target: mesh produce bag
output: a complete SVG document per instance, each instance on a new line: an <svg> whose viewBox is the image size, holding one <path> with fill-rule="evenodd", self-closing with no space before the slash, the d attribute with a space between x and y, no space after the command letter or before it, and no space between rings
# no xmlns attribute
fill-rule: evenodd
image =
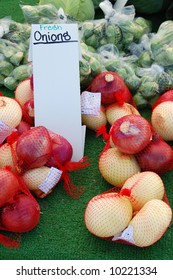
<svg viewBox="0 0 173 280"><path fill-rule="evenodd" d="M7 142L0 148L2 153L5 157L0 159L0 166L4 166L5 164L9 164L17 174L23 177L30 190L36 194L40 199L46 196L50 193L60 180L64 181L64 190L70 195L76 198L80 196L83 192L83 188L77 188L71 180L69 172L87 167L90 163L88 157L84 157L78 162L72 162L71 159L73 151L71 145L63 136L56 134L42 126L36 126L20 134L17 132L12 133L7 139Z"/></svg>
<svg viewBox="0 0 173 280"><path fill-rule="evenodd" d="M155 172L142 172L140 174L134 175L125 181L124 185L120 191L115 187L90 199L86 206L84 217L86 228L94 235L100 238L113 242L118 242L140 247L146 247L150 246L159 240L167 230L172 220L172 211L167 198L162 180Z"/></svg>
<svg viewBox="0 0 173 280"><path fill-rule="evenodd" d="M89 86L88 86L87 90L92 92L92 93L96 92L100 92L101 94L101 103L104 105L108 105L116 102L121 105L125 102L129 103L136 107L135 103L131 94L128 88L125 84L122 78L117 73L110 71L105 71L96 76Z"/></svg>
<svg viewBox="0 0 173 280"><path fill-rule="evenodd" d="M0 168L0 231L6 231L11 232L17 234L17 238L12 239L9 235L0 234L0 243L8 247L20 247L20 234L31 230L35 228L39 222L40 218L40 208L38 203L31 194L21 177L17 175L11 171L10 167Z"/></svg>

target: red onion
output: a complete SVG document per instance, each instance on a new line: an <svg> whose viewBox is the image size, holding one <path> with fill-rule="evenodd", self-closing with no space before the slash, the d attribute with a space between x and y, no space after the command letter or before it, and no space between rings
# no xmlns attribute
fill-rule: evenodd
<svg viewBox="0 0 173 280"><path fill-rule="evenodd" d="M131 114L122 117L116 120L113 124L110 130L110 135L114 144L121 152L129 154L134 154L140 152L150 141L152 134L149 122L144 118L139 115Z"/></svg>
<svg viewBox="0 0 173 280"><path fill-rule="evenodd" d="M25 171L32 168L40 167L46 164L51 154L52 150L52 145L50 136L48 131L45 127L41 126L39 126L31 129L27 131L20 135L17 141L16 148L16 152L18 159L18 163L21 168Z"/></svg>
<svg viewBox="0 0 173 280"><path fill-rule="evenodd" d="M39 221L40 217L40 209L39 205L35 199L31 197L24 194L19 194L14 202L2 208L1 219L2 224L5 229L12 232L16 232L21 233L29 231L36 227Z"/></svg>
<svg viewBox="0 0 173 280"><path fill-rule="evenodd" d="M173 151L171 147L156 133L153 133L152 139L150 142L142 151L135 155L142 170L143 171L152 171L157 173L158 174L162 174L169 170L173 169Z"/></svg>
<svg viewBox="0 0 173 280"><path fill-rule="evenodd" d="M50 167L57 167L57 164L63 165L69 161L71 160L73 154L73 150L72 146L68 140L62 136L51 131L49 131L50 136L52 145L52 150L51 155L46 165Z"/></svg>
<svg viewBox="0 0 173 280"><path fill-rule="evenodd" d="M105 71L107 72L103 72L96 76L89 87L90 92L100 92L101 94L101 102L104 106L105 105L111 104L116 102L122 104L125 102L130 103L133 105L135 105L133 98L129 90L125 84L123 80L117 73L110 71Z"/></svg>
<svg viewBox="0 0 173 280"><path fill-rule="evenodd" d="M23 117L22 115L23 120L27 122L32 126L34 126L34 98L32 98L27 101L26 102L23 106L22 109Z"/></svg>
<svg viewBox="0 0 173 280"><path fill-rule="evenodd" d="M1 207L11 200L18 191L19 189L19 183L16 177L11 171L1 168L0 171L0 207Z"/></svg>
<svg viewBox="0 0 173 280"><path fill-rule="evenodd" d="M29 125L30 124L22 120L21 121L17 127L16 127L18 134L21 134L26 131L30 129L32 127Z"/></svg>

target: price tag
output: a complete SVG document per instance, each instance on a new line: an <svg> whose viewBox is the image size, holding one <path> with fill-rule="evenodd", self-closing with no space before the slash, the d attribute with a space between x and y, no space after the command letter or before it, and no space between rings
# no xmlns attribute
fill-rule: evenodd
<svg viewBox="0 0 173 280"><path fill-rule="evenodd" d="M135 244L135 242L133 238L133 226L131 225L129 225L126 229L119 234L115 235L112 240L112 241L121 240L127 241L133 244Z"/></svg>
<svg viewBox="0 0 173 280"><path fill-rule="evenodd" d="M59 181L61 177L62 173L62 171L56 168L52 167L51 167L47 177L42 183L42 184L39 185L38 188L45 193L48 193Z"/></svg>
<svg viewBox="0 0 173 280"><path fill-rule="evenodd" d="M81 113L84 114L90 115L97 116L100 114L101 98L101 93L94 93L86 91L84 91L81 95Z"/></svg>

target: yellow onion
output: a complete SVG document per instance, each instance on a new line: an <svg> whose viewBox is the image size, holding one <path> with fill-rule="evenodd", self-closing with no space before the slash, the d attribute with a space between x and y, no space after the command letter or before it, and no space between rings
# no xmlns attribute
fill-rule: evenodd
<svg viewBox="0 0 173 280"><path fill-rule="evenodd" d="M132 114L140 115L140 114L136 108L132 105L128 103L124 103L123 105L119 105L116 103L114 103L110 105L106 108L106 117L109 124L111 125L118 119L124 116Z"/></svg>
<svg viewBox="0 0 173 280"><path fill-rule="evenodd" d="M126 180L122 188L120 193L123 195L127 195L131 201L133 208L134 211L139 211L144 205L144 204L150 200L154 199L158 199L162 200L164 195L164 186L163 182L161 178L157 173L150 171L146 171L139 173L132 176Z"/></svg>
<svg viewBox="0 0 173 280"><path fill-rule="evenodd" d="M82 114L82 121L83 125L86 125L86 127L94 131L95 131L100 127L107 124L107 121L105 112L103 106L101 106L100 110L99 115L96 116L87 114Z"/></svg>
<svg viewBox="0 0 173 280"><path fill-rule="evenodd" d="M102 153L99 159L98 166L99 166L99 170L104 179L109 183L115 186L119 186L122 187L122 185L128 178L137 173L140 172L140 168L138 163L134 155L125 154L121 152L115 147L108 149Z"/></svg>
<svg viewBox="0 0 173 280"><path fill-rule="evenodd" d="M10 127L13 128L17 127L19 124L22 118L22 110L20 106L16 100L12 98L4 96L0 96L0 120Z"/></svg>
<svg viewBox="0 0 173 280"><path fill-rule="evenodd" d="M151 121L152 125L158 134L166 141L172 141L173 139L173 101L167 101L163 102L158 105L153 109L151 117Z"/></svg>
<svg viewBox="0 0 173 280"><path fill-rule="evenodd" d="M25 183L29 189L37 195L37 197L43 198L44 197L51 193L53 189L56 185L58 182L60 178L57 177L57 171L55 177L55 173L51 172L56 170L58 169L48 167L46 166L41 166L43 167L34 168L27 171L22 175L22 177ZM60 173L59 173L60 175L62 174Z"/></svg>
<svg viewBox="0 0 173 280"><path fill-rule="evenodd" d="M169 205L163 201L158 199L154 199L149 201L141 208L141 209L133 218L130 222L128 226L121 235L123 239L128 241L128 240L135 245L139 247L145 247L150 246L159 240L163 235L166 231L170 224L172 219L172 211ZM117 237L114 237L113 240L117 240ZM118 240L120 237L119 235Z"/></svg>
<svg viewBox="0 0 173 280"><path fill-rule="evenodd" d="M111 192L113 193L108 193L100 194L92 198L88 203L85 212L84 218L87 229L93 234L101 238L105 238L110 237L120 232L127 227L129 223L132 218L132 206L128 198L122 196L115 192Z"/></svg>
<svg viewBox="0 0 173 280"><path fill-rule="evenodd" d="M22 106L28 101L33 98L33 92L31 84L31 80L32 79L28 78L18 84L17 88L15 90L15 98L20 104Z"/></svg>
<svg viewBox="0 0 173 280"><path fill-rule="evenodd" d="M16 170L13 160L11 147L10 146L8 143L4 143L0 148L0 168L7 166L10 166L11 167L13 172L17 171ZM12 143L14 149L15 149L16 141L13 145Z"/></svg>

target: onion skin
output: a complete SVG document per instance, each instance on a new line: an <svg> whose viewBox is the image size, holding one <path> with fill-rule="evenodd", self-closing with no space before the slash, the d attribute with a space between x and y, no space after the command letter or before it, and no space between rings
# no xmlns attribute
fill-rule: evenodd
<svg viewBox="0 0 173 280"><path fill-rule="evenodd" d="M37 226L38 223L40 219L40 209L39 205L36 200L32 197L28 196L24 194L19 194L14 202L2 208L1 219L2 224L6 230L13 232L20 233L22 233L30 231Z"/></svg>
<svg viewBox="0 0 173 280"><path fill-rule="evenodd" d="M130 114L132 115L127 115L122 117L122 118L117 119L113 124L110 130L110 134L113 142L114 144L121 152L129 154L134 154L139 152L145 148L149 143L152 135L151 127L149 123L146 119L139 115L138 115Z"/></svg>
<svg viewBox="0 0 173 280"><path fill-rule="evenodd" d="M1 168L0 171L0 207L4 206L6 203L13 199L13 198L17 193L19 189L19 183L16 177L11 171L4 169Z"/></svg>
<svg viewBox="0 0 173 280"><path fill-rule="evenodd" d="M49 130L50 140L51 138L52 150L50 156L46 164L49 167L58 167L59 163L61 165L63 165L71 160L73 154L73 150L72 146L68 140L64 137L51 131L51 133Z"/></svg>
<svg viewBox="0 0 173 280"><path fill-rule="evenodd" d="M25 171L32 168L40 167L46 164L51 154L52 150L52 145L50 137L48 130L44 127L43 126L39 126L31 129L27 131L20 135L17 141L16 148L16 153L18 158L19 166Z"/></svg>
<svg viewBox="0 0 173 280"><path fill-rule="evenodd" d="M155 172L160 175L165 173L173 168L173 151L171 147L156 133L153 133L152 139L148 145L140 152L136 154L135 155L136 158L140 166L142 171L151 171Z"/></svg>

